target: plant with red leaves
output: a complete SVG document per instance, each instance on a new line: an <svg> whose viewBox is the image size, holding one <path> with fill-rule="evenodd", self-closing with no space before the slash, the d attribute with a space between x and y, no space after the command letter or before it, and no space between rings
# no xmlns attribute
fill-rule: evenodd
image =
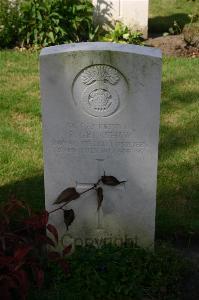
<svg viewBox="0 0 199 300"><path fill-rule="evenodd" d="M65 260L64 256L70 252L70 249L64 249L62 255L56 251L48 252L46 250L46 245L50 245L52 247L56 247L59 239L57 230L54 226L48 223L49 212L45 211L39 214L34 214L28 206L23 202L13 197L0 208L0 292L1 298L6 300L19 299L25 300L27 297L30 285L33 278L37 287L41 289L44 279L46 262L49 260L58 263L62 269L66 272L69 270L67 261ZM53 238L52 239L46 235L46 229L52 234Z"/></svg>

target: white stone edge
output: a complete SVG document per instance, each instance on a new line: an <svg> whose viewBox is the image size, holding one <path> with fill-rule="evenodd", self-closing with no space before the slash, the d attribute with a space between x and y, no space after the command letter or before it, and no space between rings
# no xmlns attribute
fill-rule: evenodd
<svg viewBox="0 0 199 300"><path fill-rule="evenodd" d="M131 44L120 44L108 42L83 42L81 43L73 43L54 46L47 47L42 49L40 53L40 57L42 57L48 55L52 55L65 53L69 52L90 51L109 51L127 53L131 53L133 54L149 56L158 58L162 58L162 53L160 49L146 46L139 46Z"/></svg>

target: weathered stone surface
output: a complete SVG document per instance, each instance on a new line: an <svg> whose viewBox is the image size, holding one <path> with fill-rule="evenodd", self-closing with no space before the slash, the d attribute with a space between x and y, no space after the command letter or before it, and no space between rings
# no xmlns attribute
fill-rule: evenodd
<svg viewBox="0 0 199 300"><path fill-rule="evenodd" d="M63 219L63 211L58 211L51 215L50 222L56 225L61 235L65 234L64 243L69 239L83 244L87 239L104 238L111 241L128 238L137 240L138 244L144 246L152 246L154 241L155 221L156 193L160 96L161 68L161 55L159 49L129 45L121 45L109 43L81 43L50 47L43 49L40 56L42 108L44 152L45 174L45 193L46 209L50 211L58 206L52 204L61 192L68 187L74 187L81 192L93 186L104 173L125 182L115 186L102 185L104 198L101 207L97 210L98 204L95 191L93 190L68 204L67 209L73 209L75 213L75 219L67 232Z"/></svg>

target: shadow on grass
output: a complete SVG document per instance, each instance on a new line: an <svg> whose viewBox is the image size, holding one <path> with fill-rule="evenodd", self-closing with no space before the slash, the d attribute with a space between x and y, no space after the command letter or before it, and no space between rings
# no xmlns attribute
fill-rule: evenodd
<svg viewBox="0 0 199 300"><path fill-rule="evenodd" d="M198 125L194 108L199 95L197 91L192 90L181 92L180 89L182 87L184 79L180 78L172 84L170 80L163 82L163 101L161 104L161 111L164 117L167 116L170 122L163 121L160 128L159 157L158 179L156 228L157 228L156 237L161 238L170 235L174 235L178 232L183 235L196 234L199 236L199 222L198 217L199 213L198 192L198 177L196 155L195 150L198 143ZM174 115L174 120L171 119Z"/></svg>
<svg viewBox="0 0 199 300"><path fill-rule="evenodd" d="M178 121L176 120L172 123L161 124L160 129L159 155L159 159L161 159L161 155L166 156L164 155L171 156L177 151L181 149L188 149L198 143L198 122L197 117L193 113L195 106L195 111L197 108L197 102L199 97L199 93L197 91L181 90L182 86L187 84L187 80L183 78L179 78L174 81L169 80L163 82L162 87L163 93L161 105L161 111L162 115L168 114L167 115L172 118L173 112L176 116L180 113L184 112L183 117ZM192 116L189 113L193 114Z"/></svg>
<svg viewBox="0 0 199 300"><path fill-rule="evenodd" d="M152 34L161 34L165 32L168 32L168 29L174 25L174 22L175 20L180 28L183 29L184 25L190 22L190 18L189 18L188 14L182 13L178 13L180 14L175 14L168 16L158 16L151 18L149 18L149 33Z"/></svg>
<svg viewBox="0 0 199 300"><path fill-rule="evenodd" d="M23 200L27 202L30 206L32 208L36 211L44 208L44 187L43 176L40 175L29 178L27 178L23 180L14 182L4 186L0 187L0 202L6 201L13 195L17 197L17 199Z"/></svg>

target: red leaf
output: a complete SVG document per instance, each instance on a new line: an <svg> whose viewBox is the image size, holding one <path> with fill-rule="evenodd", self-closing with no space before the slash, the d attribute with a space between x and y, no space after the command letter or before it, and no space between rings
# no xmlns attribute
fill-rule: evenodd
<svg viewBox="0 0 199 300"><path fill-rule="evenodd" d="M18 241L23 240L21 239L23 238L18 235L11 232L6 232L4 235L4 236L6 240L6 241L15 242L16 243Z"/></svg>
<svg viewBox="0 0 199 300"><path fill-rule="evenodd" d="M47 227L48 231L51 232L55 239L58 244L58 233L56 228L54 228L56 227L50 224L48 224Z"/></svg>
<svg viewBox="0 0 199 300"><path fill-rule="evenodd" d="M52 261L56 261L60 259L61 258L60 253L59 253L55 251L52 251L48 253L48 258Z"/></svg>
<svg viewBox="0 0 199 300"><path fill-rule="evenodd" d="M12 197L8 203L7 202L4 208L5 212L7 213L11 213L16 212L17 209L21 208L25 208L25 206L23 202L18 200L14 197Z"/></svg>
<svg viewBox="0 0 199 300"><path fill-rule="evenodd" d="M20 288L18 290L20 294L21 299L25 299L26 298L29 286L28 277L27 273L24 270L20 269L12 273L11 277L17 280L15 281L17 281Z"/></svg>
<svg viewBox="0 0 199 300"><path fill-rule="evenodd" d="M32 248L32 246L28 245L20 247L15 251L14 256L17 260L22 260L29 252Z"/></svg>
<svg viewBox="0 0 199 300"><path fill-rule="evenodd" d="M5 219L3 220L1 220L1 226L4 226L10 224L10 219L8 215L6 215L6 211L2 217ZM3 231L2 229L1 231Z"/></svg>
<svg viewBox="0 0 199 300"><path fill-rule="evenodd" d="M63 259L58 262L60 266L66 275L67 274L69 273L69 266L68 262L67 262Z"/></svg>
<svg viewBox="0 0 199 300"><path fill-rule="evenodd" d="M16 289L18 288L18 286L15 280L13 280L13 278L11 276L7 275L2 275L0 278L0 291L2 286L9 288ZM0 294L1 296L1 292Z"/></svg>
<svg viewBox="0 0 199 300"><path fill-rule="evenodd" d="M0 266L7 266L13 262L14 261L14 257L10 256L1 256L0 259Z"/></svg>
<svg viewBox="0 0 199 300"><path fill-rule="evenodd" d="M44 211L43 215L43 219L42 219L45 225L47 224L49 216L49 213L46 211Z"/></svg>
<svg viewBox="0 0 199 300"><path fill-rule="evenodd" d="M36 240L44 244L48 244L54 247L55 247L55 245L54 241L47 236L43 235L38 235L36 238Z"/></svg>
<svg viewBox="0 0 199 300"><path fill-rule="evenodd" d="M34 267L33 270L37 286L39 287L37 288L41 288L43 284L44 280L44 271L41 269L37 267Z"/></svg>
<svg viewBox="0 0 199 300"><path fill-rule="evenodd" d="M11 300L13 299L11 294L10 291L10 287L8 283L0 283L0 291L1 299Z"/></svg>
<svg viewBox="0 0 199 300"><path fill-rule="evenodd" d="M46 211L42 212L42 213L29 218L24 221L25 224L33 228L34 229L40 229L45 227L48 221L49 213Z"/></svg>
<svg viewBox="0 0 199 300"><path fill-rule="evenodd" d="M63 251L63 256L64 256L70 253L72 248L72 245L69 245L65 247Z"/></svg>

